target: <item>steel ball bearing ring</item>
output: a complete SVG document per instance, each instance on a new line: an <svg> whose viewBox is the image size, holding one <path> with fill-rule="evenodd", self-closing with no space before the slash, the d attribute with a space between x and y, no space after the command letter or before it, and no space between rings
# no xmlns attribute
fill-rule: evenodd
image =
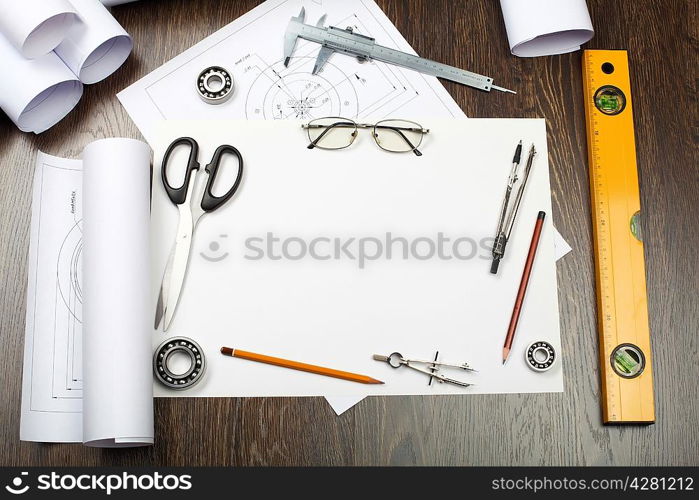
<svg viewBox="0 0 699 500"><path fill-rule="evenodd" d="M200 73L197 80L197 91L201 98L208 104L220 104L226 102L231 96L234 90L233 79L229 72L223 68L218 66L211 66Z"/></svg>
<svg viewBox="0 0 699 500"><path fill-rule="evenodd" d="M540 372L547 371L552 367L556 360L557 356L555 351L552 345L545 341L537 341L530 344L525 351L525 360L531 369Z"/></svg>
<svg viewBox="0 0 699 500"><path fill-rule="evenodd" d="M179 390L190 388L199 382L205 372L206 364L205 358L203 352L198 344L191 339L184 337L174 337L163 342L156 350L154 354L153 363L154 372L157 379L164 385L172 389ZM176 353L183 353L189 356L190 360L190 366L184 373L176 374L171 371L168 366L168 360Z"/></svg>

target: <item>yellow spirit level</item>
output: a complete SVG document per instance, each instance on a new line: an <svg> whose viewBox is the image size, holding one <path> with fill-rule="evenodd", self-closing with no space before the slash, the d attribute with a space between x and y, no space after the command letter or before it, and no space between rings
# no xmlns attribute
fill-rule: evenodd
<svg viewBox="0 0 699 500"><path fill-rule="evenodd" d="M632 103L627 52L622 50L585 50L583 54L583 80L588 151L596 271L603 417L604 423L653 423L655 419L653 384L644 259L640 220L640 201L633 122Z"/></svg>

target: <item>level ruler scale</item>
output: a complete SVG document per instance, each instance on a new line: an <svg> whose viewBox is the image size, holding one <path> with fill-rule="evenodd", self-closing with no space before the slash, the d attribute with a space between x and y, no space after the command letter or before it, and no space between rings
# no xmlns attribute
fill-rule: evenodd
<svg viewBox="0 0 699 500"><path fill-rule="evenodd" d="M633 122L632 103L627 52L622 50L586 50L583 54L583 80L591 194L592 221L594 238L599 335L600 368L602 391L603 423L653 423L655 419L653 382L644 259L640 219L640 201Z"/></svg>

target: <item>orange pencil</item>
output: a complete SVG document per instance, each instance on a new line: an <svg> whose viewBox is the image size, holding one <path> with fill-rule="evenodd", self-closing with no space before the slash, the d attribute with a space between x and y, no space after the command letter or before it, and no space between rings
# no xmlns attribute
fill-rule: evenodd
<svg viewBox="0 0 699 500"><path fill-rule="evenodd" d="M235 349L228 347L221 347L222 354L247 360L269 364L292 369L360 383L369 384L383 384L383 382L368 376L328 368L284 359Z"/></svg>

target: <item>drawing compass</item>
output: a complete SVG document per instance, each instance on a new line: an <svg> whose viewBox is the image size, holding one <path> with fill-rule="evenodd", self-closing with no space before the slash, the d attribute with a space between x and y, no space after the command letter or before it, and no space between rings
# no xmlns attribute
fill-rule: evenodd
<svg viewBox="0 0 699 500"><path fill-rule="evenodd" d="M362 61L368 61L373 60L410 69L418 72L463 84L481 90L488 92L495 90L512 93L517 93L511 90L493 85L492 78L410 54L376 44L374 38L356 33L350 28L324 27L326 16L322 16L315 26L304 24L305 10L303 7L298 17L292 17L285 34L284 47L284 65L288 67L298 39L301 38L321 45L313 71L314 76L320 71L333 53L338 52L353 56Z"/></svg>
<svg viewBox="0 0 699 500"><path fill-rule="evenodd" d="M493 274L497 274L500 262L504 256L506 246L509 241L522 198L529 176L536 151L532 143L529 153L522 180L519 184L514 201L510 206L511 195L520 177L520 163L522 148L522 141L518 142L512 163L512 168L508 178L505 194L502 205L497 229L492 252L493 259L490 272Z"/></svg>
<svg viewBox="0 0 699 500"><path fill-rule="evenodd" d="M470 372L478 372L466 363L462 363L458 364L441 362L436 360L432 361L417 359L410 359L403 357L399 352L395 352L387 356L375 354L373 356L374 360L385 362L395 369L405 366L423 374L429 375L431 383L433 378L442 383L447 383L463 387L469 387L475 384L450 378L442 374L439 370L440 367L451 367L461 369Z"/></svg>

